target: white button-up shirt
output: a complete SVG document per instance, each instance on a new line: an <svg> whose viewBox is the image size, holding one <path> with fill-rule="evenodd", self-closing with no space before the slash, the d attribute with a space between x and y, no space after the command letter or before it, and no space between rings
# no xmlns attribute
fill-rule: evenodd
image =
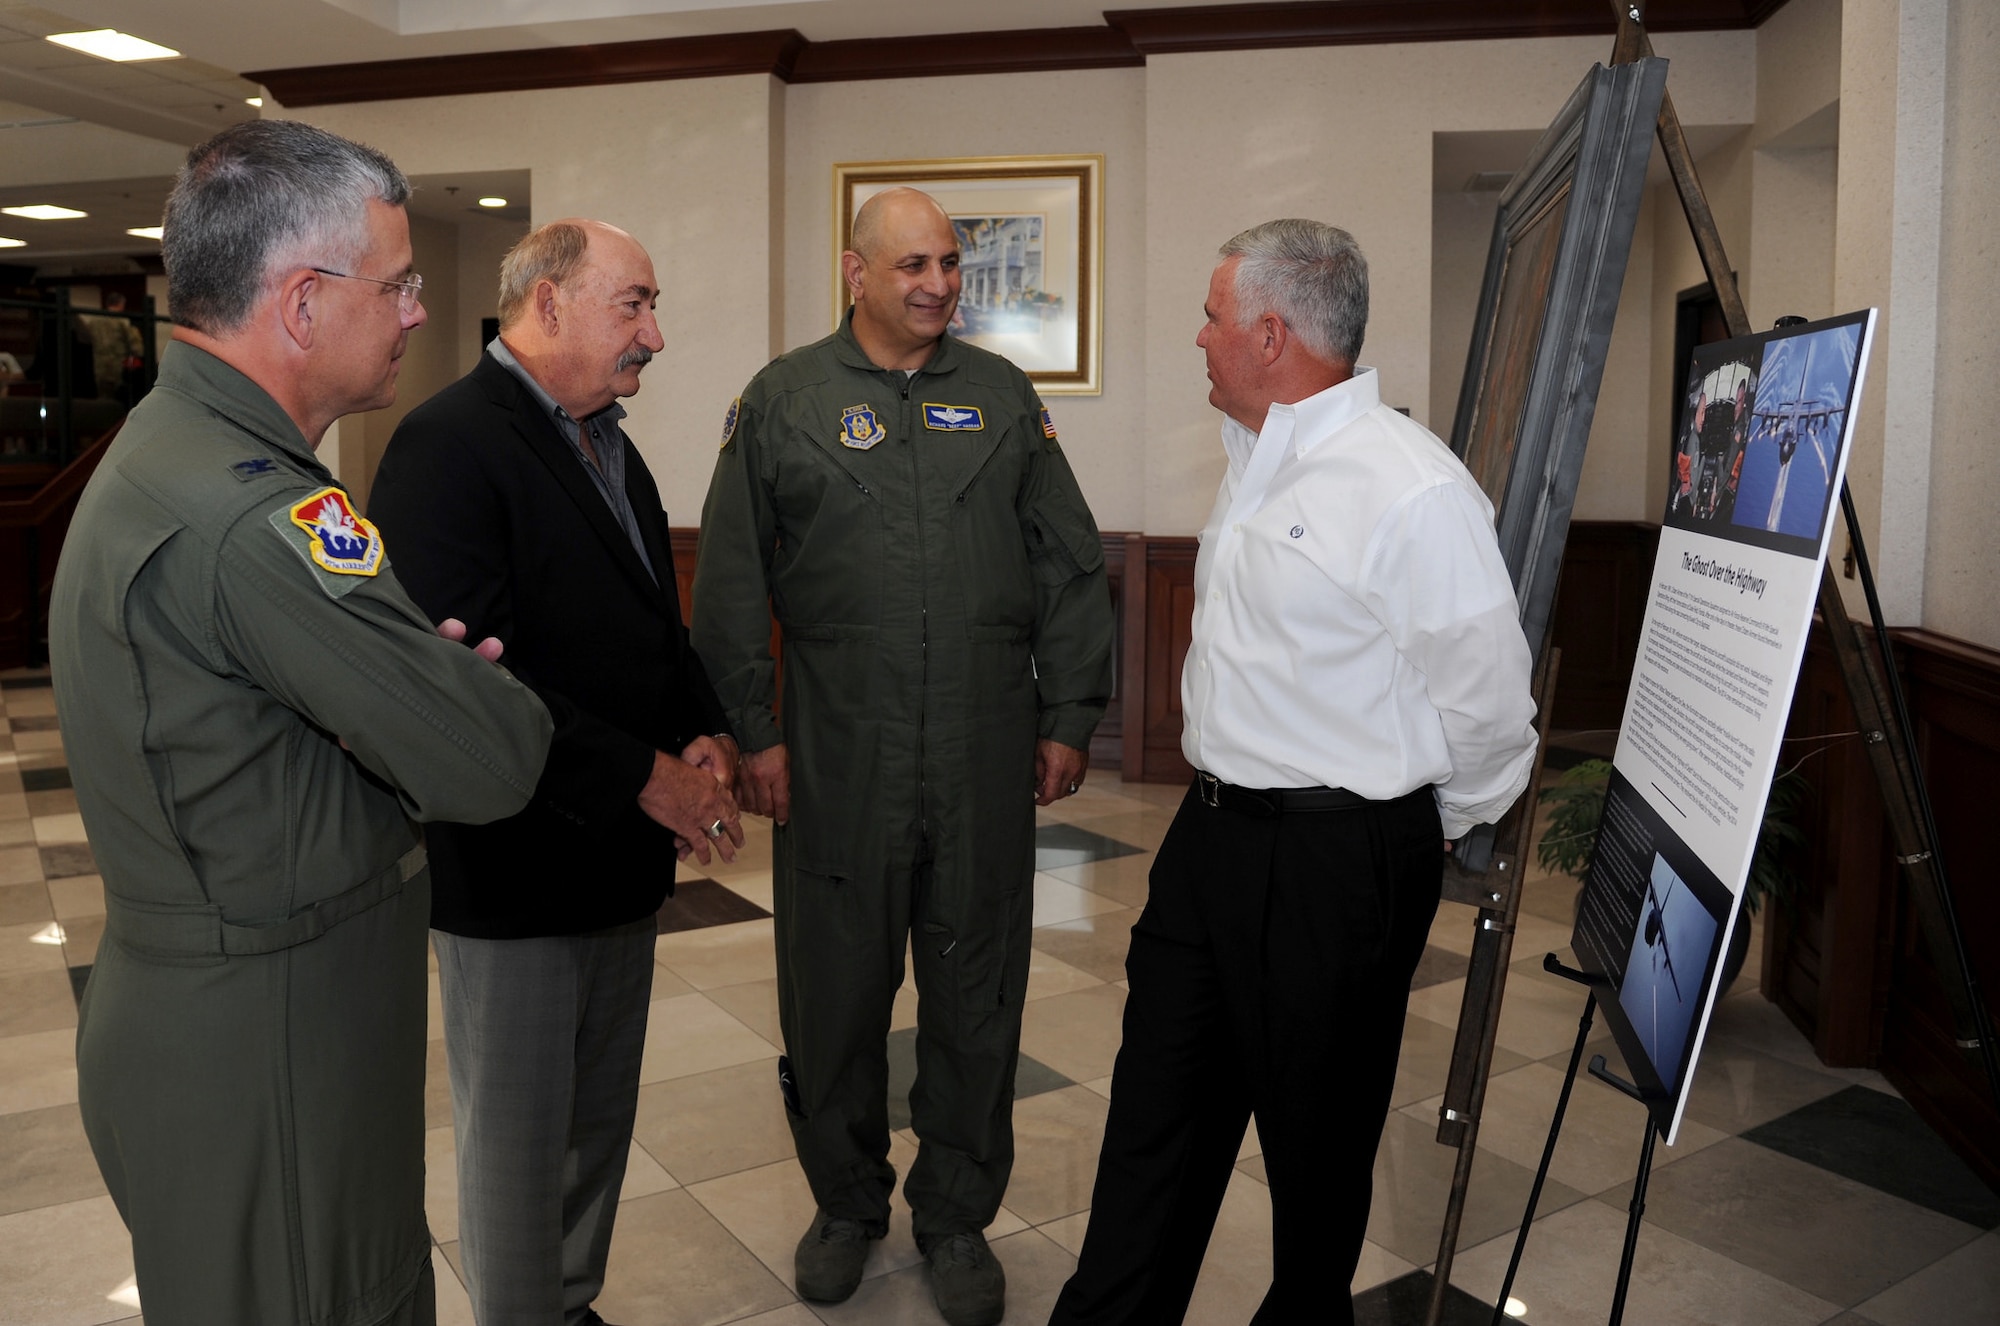
<svg viewBox="0 0 2000 1326"><path fill-rule="evenodd" d="M1192 764L1230 783L1256 788L1338 786L1381 801L1433 784L1448 839L1503 814L1526 785L1534 747L1529 656L1511 584L1494 535L1492 507L1464 467L1432 433L1380 402L1376 372L1363 366L1348 380L1297 403L1273 405L1258 435L1226 418L1221 435L1230 464L1202 538L1196 566L1192 640L1182 676L1183 752Z"/></svg>

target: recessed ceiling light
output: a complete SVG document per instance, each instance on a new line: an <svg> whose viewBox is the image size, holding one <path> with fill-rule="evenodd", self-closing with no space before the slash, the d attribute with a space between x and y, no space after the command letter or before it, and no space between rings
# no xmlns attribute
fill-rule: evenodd
<svg viewBox="0 0 2000 1326"><path fill-rule="evenodd" d="M264 104L263 98L254 96L245 98L245 104L255 108L261 108Z"/></svg>
<svg viewBox="0 0 2000 1326"><path fill-rule="evenodd" d="M91 31L53 34L45 38L54 43L103 59L121 62L178 58L181 52L109 28Z"/></svg>
<svg viewBox="0 0 2000 1326"><path fill-rule="evenodd" d="M0 208L0 213L28 219L43 220L70 219L81 218L89 215L83 211L46 204L9 207Z"/></svg>
<svg viewBox="0 0 2000 1326"><path fill-rule="evenodd" d="M150 227L128 228L126 233L132 236L146 239L159 240L163 238L163 226L152 226Z"/></svg>
<svg viewBox="0 0 2000 1326"><path fill-rule="evenodd" d="M22 247L26 246L26 241L5 237L0 237L0 248L7 248Z"/></svg>
<svg viewBox="0 0 2000 1326"><path fill-rule="evenodd" d="M505 197L493 196L486 196L477 200L480 206L488 208L503 208L508 205L508 201Z"/></svg>

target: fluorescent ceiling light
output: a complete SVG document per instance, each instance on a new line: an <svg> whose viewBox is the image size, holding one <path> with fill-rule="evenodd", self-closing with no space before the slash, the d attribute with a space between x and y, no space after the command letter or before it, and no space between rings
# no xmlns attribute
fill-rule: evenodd
<svg viewBox="0 0 2000 1326"><path fill-rule="evenodd" d="M263 98L255 96L245 98L245 104L255 108L261 108L264 104Z"/></svg>
<svg viewBox="0 0 2000 1326"><path fill-rule="evenodd" d="M480 197L478 202L481 207L492 208L505 208L508 204L508 200L502 197L494 196Z"/></svg>
<svg viewBox="0 0 2000 1326"><path fill-rule="evenodd" d="M0 248L7 248L22 247L26 246L26 241L7 237L0 237Z"/></svg>
<svg viewBox="0 0 2000 1326"><path fill-rule="evenodd" d="M182 54L176 50L107 28L93 31L51 34L46 39L56 44L107 60L121 62L177 58Z"/></svg>
<svg viewBox="0 0 2000 1326"><path fill-rule="evenodd" d="M163 226L152 226L150 227L128 228L126 233L132 236L146 239L159 240L163 238Z"/></svg>
<svg viewBox="0 0 2000 1326"><path fill-rule="evenodd" d="M43 220L72 219L86 217L87 213L83 211L46 204L0 208L0 213L28 219Z"/></svg>

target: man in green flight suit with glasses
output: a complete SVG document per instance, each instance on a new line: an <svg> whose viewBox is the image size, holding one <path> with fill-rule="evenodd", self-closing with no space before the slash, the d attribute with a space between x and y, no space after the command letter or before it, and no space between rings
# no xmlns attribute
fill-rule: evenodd
<svg viewBox="0 0 2000 1326"><path fill-rule="evenodd" d="M845 1300L861 1282L870 1241L885 1236L895 1175L888 1161L886 1034L909 939L918 983L917 1076L909 1104L920 1151L904 1186L939 1310L953 1326L985 1326L1003 1315L1004 1275L981 1232L996 1215L1014 1160L1011 1109L1032 929L1033 808L1076 792L1111 686L1112 614L1099 535L1033 385L1009 362L947 335L961 288L952 222L928 195L897 188L863 205L841 265L854 305L836 334L773 361L730 409L702 524L693 595L693 639L745 752L738 787L745 808L775 818L774 894L788 1117L819 1211L795 1254L797 1289L812 1301ZM776 671L769 648L773 609L784 637L783 727L774 714Z"/></svg>
<svg viewBox="0 0 2000 1326"><path fill-rule="evenodd" d="M553 731L549 709L494 663L500 642L465 648L456 622L434 629L395 580L383 542L313 452L338 416L391 404L406 337L425 320L403 206L410 186L386 156L310 126L276 120L241 123L192 151L165 209L163 248L175 329L156 384L106 453L81 500L58 567L50 616L54 691L76 794L106 890L106 932L79 1012L79 1103L88 1139L132 1240L138 1292L152 1326L425 1326L435 1320L431 1245L422 1207L428 871L415 820L488 821L519 812L533 796Z"/></svg>

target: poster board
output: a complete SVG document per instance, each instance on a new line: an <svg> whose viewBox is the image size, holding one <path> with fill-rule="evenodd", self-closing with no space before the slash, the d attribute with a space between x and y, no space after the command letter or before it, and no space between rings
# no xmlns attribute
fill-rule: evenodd
<svg viewBox="0 0 2000 1326"><path fill-rule="evenodd" d="M1682 430L1671 451L1669 493L1641 637L1597 841L1580 899L1573 944L1631 1073L1669 1145L1675 1138L1715 1000L1721 959L1735 925L1807 640L1844 472L1875 319L1871 311L1697 347L1689 373Z"/></svg>

